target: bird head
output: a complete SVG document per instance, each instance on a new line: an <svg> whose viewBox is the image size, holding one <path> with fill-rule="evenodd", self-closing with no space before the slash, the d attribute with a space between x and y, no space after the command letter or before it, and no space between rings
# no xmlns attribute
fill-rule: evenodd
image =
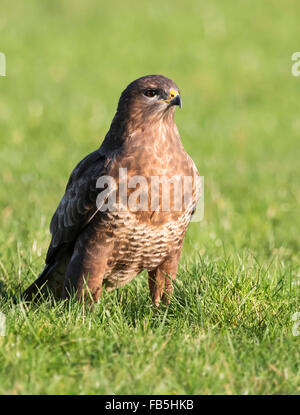
<svg viewBox="0 0 300 415"><path fill-rule="evenodd" d="M178 87L172 80L161 75L149 75L140 78L130 83L121 95L118 106L118 112L122 112L131 118L134 117L140 118L144 121L148 118L160 118L169 113L173 114L176 106L182 107L182 103Z"/></svg>

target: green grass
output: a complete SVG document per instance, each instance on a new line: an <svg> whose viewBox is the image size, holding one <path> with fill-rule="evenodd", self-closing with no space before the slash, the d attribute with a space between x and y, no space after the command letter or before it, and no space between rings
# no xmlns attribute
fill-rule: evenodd
<svg viewBox="0 0 300 415"><path fill-rule="evenodd" d="M291 75L291 55L300 48L299 3L291 0L269 1L183 2L178 0L145 2L51 1L2 1L0 20L0 51L5 53L7 61L7 77L0 77L0 207L0 309L6 316L6 336L0 338L0 393L11 394L113 394L265 394L300 394L300 338L292 335L292 314L300 311L300 240L299 103L300 79ZM91 311L84 310L75 302L52 306L46 302L39 307L11 306L12 296L33 281L41 269L50 238L48 228L51 217L61 197L71 170L81 158L98 147L110 125L121 90L133 79L149 73L161 73L174 79L182 90L183 109L175 114L183 143L205 178L205 214L203 222L191 224L186 238L173 300L168 308L153 309L148 293L146 275L141 276L119 291L104 294L100 304Z"/></svg>

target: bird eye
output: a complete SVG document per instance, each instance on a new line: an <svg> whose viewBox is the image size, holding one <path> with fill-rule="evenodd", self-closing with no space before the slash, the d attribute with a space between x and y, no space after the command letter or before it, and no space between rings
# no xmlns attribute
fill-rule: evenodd
<svg viewBox="0 0 300 415"><path fill-rule="evenodd" d="M158 94L157 90L153 89L147 89L144 94L145 96L149 97L153 97Z"/></svg>

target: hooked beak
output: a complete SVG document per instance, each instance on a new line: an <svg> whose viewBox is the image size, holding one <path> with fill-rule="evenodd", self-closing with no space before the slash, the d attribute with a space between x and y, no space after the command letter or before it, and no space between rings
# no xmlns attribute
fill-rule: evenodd
<svg viewBox="0 0 300 415"><path fill-rule="evenodd" d="M177 96L170 101L170 105L175 105L179 106L180 109L182 106L182 101L180 95L178 94Z"/></svg>
<svg viewBox="0 0 300 415"><path fill-rule="evenodd" d="M182 105L182 101L178 91L171 89L169 93L169 98L163 101L170 104L170 106L172 105L176 105L180 107L181 109Z"/></svg>

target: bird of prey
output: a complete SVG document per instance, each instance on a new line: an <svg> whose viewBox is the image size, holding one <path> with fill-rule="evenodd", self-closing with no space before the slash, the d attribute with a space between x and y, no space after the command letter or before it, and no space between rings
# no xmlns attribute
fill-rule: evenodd
<svg viewBox="0 0 300 415"><path fill-rule="evenodd" d="M170 79L160 75L148 75L131 82L121 95L114 118L101 146L78 163L71 174L64 194L51 221L50 230L52 237L46 258L44 270L23 294L24 299L30 301L50 292L57 299L75 295L80 301L98 302L103 284L108 291L121 286L134 279L142 270L147 270L150 293L153 303L157 306L161 300L169 304L177 271L178 263L187 227L195 210L200 193L199 174L194 163L184 149L174 119L175 108L182 105L178 86ZM170 180L169 186L164 187L161 178ZM163 207L163 198L171 200ZM178 184L186 183L184 188L178 188Z"/></svg>

